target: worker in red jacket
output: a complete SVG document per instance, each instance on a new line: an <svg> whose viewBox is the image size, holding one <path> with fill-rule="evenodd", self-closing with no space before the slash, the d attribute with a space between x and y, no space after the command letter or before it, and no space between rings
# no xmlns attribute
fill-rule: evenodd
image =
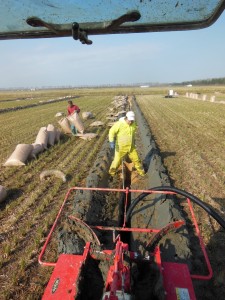
<svg viewBox="0 0 225 300"><path fill-rule="evenodd" d="M69 99L68 104L69 104L67 109L68 115L70 115L76 111L78 114L80 111L80 109L77 105L73 104L74 103L70 100Z"/></svg>
<svg viewBox="0 0 225 300"><path fill-rule="evenodd" d="M69 104L67 109L68 115L68 116L74 113L75 112L77 112L79 115L80 109L77 105L73 104L74 103L70 100L69 99L68 104ZM73 135L77 134L77 130L75 126L72 123L71 126L71 130Z"/></svg>

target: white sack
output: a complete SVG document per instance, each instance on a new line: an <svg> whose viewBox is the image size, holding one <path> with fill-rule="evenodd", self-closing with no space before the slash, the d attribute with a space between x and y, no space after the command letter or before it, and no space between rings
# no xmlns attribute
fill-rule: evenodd
<svg viewBox="0 0 225 300"><path fill-rule="evenodd" d="M52 124L48 124L47 128L48 136L48 143L50 146L54 146L55 142L56 134L56 129Z"/></svg>
<svg viewBox="0 0 225 300"><path fill-rule="evenodd" d="M11 155L7 160L4 165L5 166L21 166L25 165L25 163L27 159L31 153L33 149L33 146L29 144L18 144L15 149L13 153Z"/></svg>
<svg viewBox="0 0 225 300"><path fill-rule="evenodd" d="M91 127L97 127L105 125L104 124L104 123L100 121L96 121L90 124Z"/></svg>
<svg viewBox="0 0 225 300"><path fill-rule="evenodd" d="M45 150L46 148L47 150L48 138L48 132L46 127L41 127L38 133L35 141L34 144L42 144Z"/></svg>
<svg viewBox="0 0 225 300"><path fill-rule="evenodd" d="M86 140L90 140L98 136L98 134L94 133L87 133L83 134L79 134L75 135L82 139Z"/></svg>
<svg viewBox="0 0 225 300"><path fill-rule="evenodd" d="M64 113L63 112L59 112L57 113L56 113L55 117L60 117L64 116Z"/></svg>
<svg viewBox="0 0 225 300"><path fill-rule="evenodd" d="M93 118L93 114L90 112L82 112L82 118L85 120Z"/></svg>
<svg viewBox="0 0 225 300"><path fill-rule="evenodd" d="M64 132L64 133L68 134L66 133L71 133L71 130L69 120L68 121L67 117L60 119L58 122Z"/></svg>
<svg viewBox="0 0 225 300"><path fill-rule="evenodd" d="M61 137L61 133L62 134L60 130L56 128L56 133L55 142L59 142Z"/></svg>
<svg viewBox="0 0 225 300"><path fill-rule="evenodd" d="M70 123L74 125L79 132L82 133L84 132L84 127L82 122L77 112L75 112L67 117Z"/></svg>
<svg viewBox="0 0 225 300"><path fill-rule="evenodd" d="M33 143L33 145L32 143L33 149L30 155L32 158L36 158L36 156L40 153L44 151L44 148L42 144L37 144Z"/></svg>

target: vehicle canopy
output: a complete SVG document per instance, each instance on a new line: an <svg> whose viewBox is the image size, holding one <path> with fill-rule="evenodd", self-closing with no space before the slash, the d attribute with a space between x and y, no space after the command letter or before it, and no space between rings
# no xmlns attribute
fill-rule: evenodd
<svg viewBox="0 0 225 300"><path fill-rule="evenodd" d="M88 35L128 33L150 32L161 31L184 30L197 29L207 27L214 23L224 10L225 4L225 0L200 0L196 1L190 0L172 0L168 1L156 0L149 1L141 0L120 1L86 0L63 0L65 1L55 0L40 1L32 0L11 0L0 2L0 39L15 39L38 38L60 37L73 36L74 40L79 40L85 44L90 44L93 42L88 39Z"/></svg>

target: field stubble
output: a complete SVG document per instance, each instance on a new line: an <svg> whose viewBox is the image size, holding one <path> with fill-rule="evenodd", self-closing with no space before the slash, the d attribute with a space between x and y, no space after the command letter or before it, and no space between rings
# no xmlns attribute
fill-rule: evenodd
<svg viewBox="0 0 225 300"><path fill-rule="evenodd" d="M225 150L225 105L221 104L209 103L182 98L183 97L169 99L158 95L144 95L142 96L137 96L137 101L145 117L148 122L162 157L165 166L174 186L187 191L195 195L208 204L213 208L225 219ZM194 206L195 211L202 235L204 239L213 269L214 276L205 291L204 295L204 299L210 299L215 296L219 299L224 299L225 295L225 260L223 256L225 252L225 233L215 221L204 211L198 207Z"/></svg>
<svg viewBox="0 0 225 300"><path fill-rule="evenodd" d="M108 133L108 128L87 128L93 120L88 120L84 122L87 132L97 132L99 137L90 141L86 141L73 137L65 136L60 142L43 153L35 160L30 161L26 166L19 168L8 168L1 166L1 174L0 181L8 190L10 196L7 201L1 204L0 216L1 224L0 238L1 258L0 262L1 270L0 274L1 282L0 299L39 299L51 271L39 266L37 262L38 253L49 228L52 224L68 188L75 185L79 186L87 175L90 167L93 163L98 152ZM0 136L3 150L0 154L1 165L18 142L25 143L32 143L40 127L51 123L59 127L54 116L57 111L66 111L67 103L66 99L64 103L56 103L21 111L5 113L0 121L2 130ZM111 101L111 96L84 96L75 103L80 106L82 111L90 111L94 113L95 119L105 121L108 106ZM47 169L59 169L67 175L68 183L63 183L60 179L52 178L40 181L40 173ZM12 135L8 138L8 129L9 119ZM26 118L23 117L26 111ZM98 100L98 106L95 105Z"/></svg>
<svg viewBox="0 0 225 300"><path fill-rule="evenodd" d="M39 299L52 270L38 266L37 258L46 235L57 213L68 188L75 185L82 186L99 150L107 135L107 127L94 131L99 133L99 138L88 142L74 138L64 137L60 143L41 154L37 160L32 160L24 167L18 169L1 167L0 183L9 189L10 196L7 202L1 204L0 217L1 224L0 241L1 272L0 277L1 281L0 298L7 299ZM138 102L149 124L163 157L164 163L175 186L189 191L208 203L224 216L225 203L224 180L225 160L224 145L224 124L225 106L180 98L174 99L166 99L161 96L162 91L154 90L154 95L143 95L150 92L145 90L142 95L137 96ZM0 136L1 147L0 152L0 163L2 164L14 149L17 143L33 143L39 128L50 123L58 126L54 114L59 111L66 111L67 101L7 113L1 115L0 122L1 131ZM224 251L224 232L220 231L218 225L203 212L195 208L214 270L215 275L211 285L215 285L220 292L222 285L220 281L224 279L221 269L225 261L220 257ZM105 121L105 117L108 107L114 96L120 93L131 93L136 91L107 89L87 90L83 89L78 92L80 98L73 101L84 111L90 111L94 113L95 119ZM40 183L40 172L47 169L59 169L68 175L68 183L63 183L60 179L50 178ZM41 94L45 99L63 95L64 91L52 93ZM89 132L95 130L87 127L94 120L86 120L85 126ZM68 202L67 209L71 208ZM11 99L9 94L7 99Z"/></svg>

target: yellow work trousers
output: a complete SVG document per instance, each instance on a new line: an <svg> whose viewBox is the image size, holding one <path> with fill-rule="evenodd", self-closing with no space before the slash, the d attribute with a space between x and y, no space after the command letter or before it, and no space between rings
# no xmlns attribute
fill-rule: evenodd
<svg viewBox="0 0 225 300"><path fill-rule="evenodd" d="M121 163L123 158L127 155L133 163L138 173L143 176L145 174L144 170L137 153L136 149L134 149L129 152L115 151L114 160L113 160L109 170L109 174L112 176L114 176L117 170Z"/></svg>

